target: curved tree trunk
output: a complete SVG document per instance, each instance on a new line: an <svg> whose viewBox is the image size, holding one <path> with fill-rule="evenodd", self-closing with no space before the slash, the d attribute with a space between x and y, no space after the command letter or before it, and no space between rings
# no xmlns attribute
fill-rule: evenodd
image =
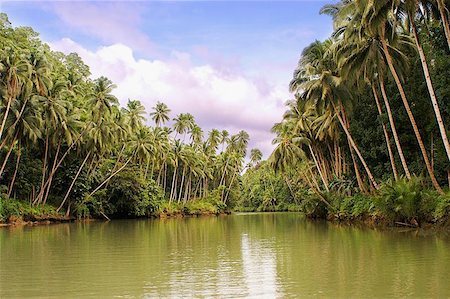
<svg viewBox="0 0 450 299"><path fill-rule="evenodd" d="M90 151L86 156L78 170L74 178L71 183L67 192L63 200L57 210L58 213L60 210L64 205L74 185L82 170L89 157L91 153Z"/></svg>
<svg viewBox="0 0 450 299"><path fill-rule="evenodd" d="M325 178L319 165L313 150L311 146L312 145L308 145L308 147L313 158L314 163L324 184L326 191L329 192L328 183L328 182Z"/></svg>
<svg viewBox="0 0 450 299"><path fill-rule="evenodd" d="M14 184L18 170L19 165L21 156L21 151L20 142L18 142L18 148L17 153L18 151L14 174L9 187L7 197L10 198Z"/></svg>
<svg viewBox="0 0 450 299"><path fill-rule="evenodd" d="M446 11L444 0L437 0L439 10L443 24L445 34L449 48L450 50L450 26L448 17L448 13Z"/></svg>
<svg viewBox="0 0 450 299"><path fill-rule="evenodd" d="M95 189L89 195L89 197L93 195L96 192L113 177L127 166L127 164L131 161L132 157L125 162L123 166L122 166L117 170L113 173L106 179Z"/></svg>
<svg viewBox="0 0 450 299"><path fill-rule="evenodd" d="M450 145L447 136L445 127L442 118L439 106L432 83L424 51L420 43L418 34L414 19L411 19L412 16L410 12L409 16L416 45L420 58L425 78L428 90L431 100L440 132L444 147L446 151L448 160L450 161Z"/></svg>
<svg viewBox="0 0 450 299"><path fill-rule="evenodd" d="M379 81L383 99L385 104L390 124L394 139L401 162L406 175L407 179L411 179L411 175L405 158L403 152L399 139L396 128L390 105L387 96L384 84L384 79L379 77Z"/></svg>
<svg viewBox="0 0 450 299"><path fill-rule="evenodd" d="M434 188L441 194L444 194L438 182L437 181L432 168L421 136L414 117L412 113L411 109L399 77L397 73L393 64L392 58L390 55L386 41L383 35L381 39L385 56L388 63L389 68L394 78L394 80L400 93L403 103L411 123L423 157Z"/></svg>
<svg viewBox="0 0 450 299"><path fill-rule="evenodd" d="M355 151L363 166L368 176L370 181L375 189L379 190L379 187L372 174L367 164L353 138L340 114L340 112L335 106L333 102L333 104L334 108L337 116L340 123L343 128L348 140Z"/></svg>
<svg viewBox="0 0 450 299"><path fill-rule="evenodd" d="M10 109L12 101L12 97L10 96L8 99L8 100L4 117L3 118L2 123L0 129L0 141L4 130L4 129L6 122Z"/></svg>
<svg viewBox="0 0 450 299"><path fill-rule="evenodd" d="M398 180L398 175L395 163L395 161L394 157L390 143L390 139L385 125L386 124L382 123L382 127L384 134L387 146L389 156L394 177L395 180ZM378 112L379 115L382 116L382 111L377 92L376 91L374 84L370 84L372 89L376 104Z"/></svg>

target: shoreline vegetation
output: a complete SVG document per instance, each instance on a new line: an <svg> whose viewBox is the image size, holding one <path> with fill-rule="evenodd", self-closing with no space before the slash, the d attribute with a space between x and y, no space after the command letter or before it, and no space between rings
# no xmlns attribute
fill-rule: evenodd
<svg viewBox="0 0 450 299"><path fill-rule="evenodd" d="M39 219L61 215L67 219L148 217L158 215L186 215L219 214L231 211L292 211L304 213L307 217L351 224L364 223L368 226L399 226L409 228L450 227L450 146L448 141L450 117L450 47L449 9L443 1L351 1L346 0L324 6L320 12L332 18L335 30L330 38L312 43L303 50L289 86L292 96L286 103L286 111L280 121L273 126L275 148L266 161L259 149L248 150L249 135L243 130L235 134L216 129L204 133L190 113L180 113L173 118L171 127L167 125L171 118L169 106L157 101L149 114L139 100L131 100L122 108L113 93L115 86L108 78L91 79L89 68L75 52L68 55L52 51L30 27L12 27L5 14L0 14L0 91L2 99L0 114L0 222L22 219Z"/></svg>

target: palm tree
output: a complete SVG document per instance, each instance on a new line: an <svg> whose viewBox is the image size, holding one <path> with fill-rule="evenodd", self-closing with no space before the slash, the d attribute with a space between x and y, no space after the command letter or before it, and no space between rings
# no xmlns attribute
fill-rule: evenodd
<svg viewBox="0 0 450 299"><path fill-rule="evenodd" d="M167 105L163 103L158 101L156 105L157 106L151 107L154 111L150 113L150 115L152 119L155 123L158 128L161 124L163 124L169 120L169 114L171 111L167 106Z"/></svg>
<svg viewBox="0 0 450 299"><path fill-rule="evenodd" d="M131 131L134 132L138 130L143 126L143 124L146 120L145 116L146 112L145 113L145 108L141 103L140 101L134 100L133 101L129 100L128 101L127 106L128 107L124 109L125 114L128 119Z"/></svg>
<svg viewBox="0 0 450 299"><path fill-rule="evenodd" d="M427 87L435 114L444 147L446 151L448 160L450 161L450 146L447 135L443 120L441 114L439 106L435 93L430 75L427 61L421 44L419 38L418 30L416 24L416 14L420 13L420 3L425 1L411 0L405 0L405 6L406 14L410 23L416 47L418 51L426 82ZM447 35L449 30L448 26L448 21L445 29L445 14L443 17L445 32ZM440 0L437 0L438 4L443 5ZM450 47L450 40L448 40L449 44Z"/></svg>
<svg viewBox="0 0 450 299"><path fill-rule="evenodd" d="M0 89L4 90L2 101L5 107L3 113L3 119L0 128L0 140L1 140L7 118L12 104L19 94L23 92L27 94L32 89L32 82L30 79L32 68L29 62L20 54L13 50L10 50L1 62L2 68L2 80L0 80Z"/></svg>
<svg viewBox="0 0 450 299"><path fill-rule="evenodd" d="M406 44L408 43L406 36L397 32L397 28L393 28L389 22L392 11L392 6L390 1L385 1L366 3L368 0L362 1L362 0L358 2L357 7L362 16L361 30L366 30L373 38L377 38L381 42L384 54L391 73L397 86L404 106L410 121L427 169L434 187L439 193L443 192L438 182L437 181L419 130L410 106L400 78L394 65L393 59L391 55L391 51L395 51L399 52L399 47L395 47L396 42Z"/></svg>
<svg viewBox="0 0 450 299"><path fill-rule="evenodd" d="M111 113L111 109L112 105L118 105L119 102L117 98L113 95L111 93L115 87L117 86L104 76L94 80L94 89L91 95L89 95L89 105L92 110L92 118L94 122L100 122L102 118Z"/></svg>
<svg viewBox="0 0 450 299"><path fill-rule="evenodd" d="M260 149L254 148L255 149L251 149L250 154L250 163L253 165L258 165L262 159L262 153Z"/></svg>

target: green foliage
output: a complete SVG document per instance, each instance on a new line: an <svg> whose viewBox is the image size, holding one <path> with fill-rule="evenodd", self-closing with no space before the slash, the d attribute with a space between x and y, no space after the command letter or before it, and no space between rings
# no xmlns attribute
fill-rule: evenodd
<svg viewBox="0 0 450 299"><path fill-rule="evenodd" d="M374 198L375 207L388 219L394 221L401 221L410 222L415 219L417 221L420 219L424 219L429 212L432 204L428 195L424 190L423 180L415 177L410 180L404 179L404 178L397 181L389 181L383 185L379 195Z"/></svg>
<svg viewBox="0 0 450 299"><path fill-rule="evenodd" d="M13 220L20 219L26 221L30 221L42 219L56 218L57 219L63 216L58 213L54 207L46 205L37 207L33 206L28 202L20 201L11 199L7 199L0 197L0 222L5 222L9 220Z"/></svg>

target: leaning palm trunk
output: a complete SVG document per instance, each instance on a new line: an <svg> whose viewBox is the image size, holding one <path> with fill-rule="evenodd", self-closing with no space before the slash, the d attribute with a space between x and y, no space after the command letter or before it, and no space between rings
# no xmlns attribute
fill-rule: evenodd
<svg viewBox="0 0 450 299"><path fill-rule="evenodd" d="M6 108L5 115L4 115L0 129L0 141L4 130L4 129L6 122L10 109L12 101L12 97L10 96L8 99Z"/></svg>
<svg viewBox="0 0 450 299"><path fill-rule="evenodd" d="M419 38L417 31L416 25L412 16L410 12L409 14L410 22L411 24L415 42L420 58L427 86L430 96L438 125L443 143L445 148L448 160L450 161L450 146L442 118L439 106L432 83L424 51L420 43ZM440 2L440 0L437 1Z"/></svg>
<svg viewBox="0 0 450 299"><path fill-rule="evenodd" d="M17 155L15 169L12 180L11 181L8 191L7 197L10 198L14 184L18 170L21 156L21 152L20 143L19 141L18 146Z"/></svg>
<svg viewBox="0 0 450 299"><path fill-rule="evenodd" d="M173 177L172 180L171 191L169 199L169 205L173 199L173 195L174 193L176 180L177 170L178 167L175 166L174 169Z"/></svg>
<svg viewBox="0 0 450 299"><path fill-rule="evenodd" d="M384 123L382 123L382 127L384 134L387 146L389 156L393 173L394 174L394 178L397 182L398 178L398 175L395 163L395 161L394 157L390 143L390 139L386 127ZM372 89L377 108L379 116L381 117L382 115L382 111L380 103L377 92L374 85L370 84Z"/></svg>
<svg viewBox="0 0 450 299"><path fill-rule="evenodd" d="M403 152L399 139L397 132L396 127L389 102L387 96L384 84L384 80L383 78L379 78L380 87L382 95L386 108L391 129L398 153L407 179L411 179L411 175L405 158Z"/></svg>
<svg viewBox="0 0 450 299"><path fill-rule="evenodd" d="M329 192L328 183L328 182L324 176L322 172L321 167L319 165L313 150L311 146L312 145L308 145L308 147L313 158L314 163L316 167L323 182L325 188L327 192Z"/></svg>
<svg viewBox="0 0 450 299"><path fill-rule="evenodd" d="M117 170L113 173L107 178L96 188L89 194L89 197L93 195L96 192L112 178L117 174L124 169L131 160L134 157L130 157L124 164L123 166L122 166Z"/></svg>
<svg viewBox="0 0 450 299"><path fill-rule="evenodd" d="M71 183L67 192L63 200L57 210L58 213L60 210L64 205L76 181L80 174L91 153L90 151L86 156L78 170L74 178Z"/></svg>
<svg viewBox="0 0 450 299"><path fill-rule="evenodd" d="M10 156L14 147L14 145L16 141L17 134L16 132L16 136L13 141L10 147L10 148L7 153L1 167L0 172L0 178L6 166Z"/></svg>
<svg viewBox="0 0 450 299"><path fill-rule="evenodd" d="M183 186L185 178L186 168L186 163L183 168L181 184L180 183L180 188L178 196L178 204L181 200L181 199L183 192Z"/></svg>
<svg viewBox="0 0 450 299"><path fill-rule="evenodd" d="M349 142L350 142L351 146L355 151L363 166L368 176L370 181L375 189L379 190L379 187L372 174L367 164L353 138L340 114L340 112L337 108L334 103L332 103L339 121L346 135Z"/></svg>
<svg viewBox="0 0 450 299"><path fill-rule="evenodd" d="M58 157L61 145L61 139L58 144L57 149L53 163L52 169L48 179L48 183L46 189L47 187L45 194L43 198L43 205L45 205L50 191L53 178L56 171L56 167L58 159Z"/></svg>
<svg viewBox="0 0 450 299"><path fill-rule="evenodd" d="M401 98L409 118L411 123L423 157L426 167L431 179L434 188L439 192L437 193L444 194L438 182L437 181L430 163L421 135L418 129L417 124L413 115L408 101L399 77L397 73L393 64L392 58L389 52L386 40L382 35L381 40L382 44L384 53L395 82L400 93Z"/></svg>
<svg viewBox="0 0 450 299"><path fill-rule="evenodd" d="M450 26L448 18L448 14L447 14L445 5L444 0L437 0L439 10L443 24L445 34L449 48L450 50Z"/></svg>

